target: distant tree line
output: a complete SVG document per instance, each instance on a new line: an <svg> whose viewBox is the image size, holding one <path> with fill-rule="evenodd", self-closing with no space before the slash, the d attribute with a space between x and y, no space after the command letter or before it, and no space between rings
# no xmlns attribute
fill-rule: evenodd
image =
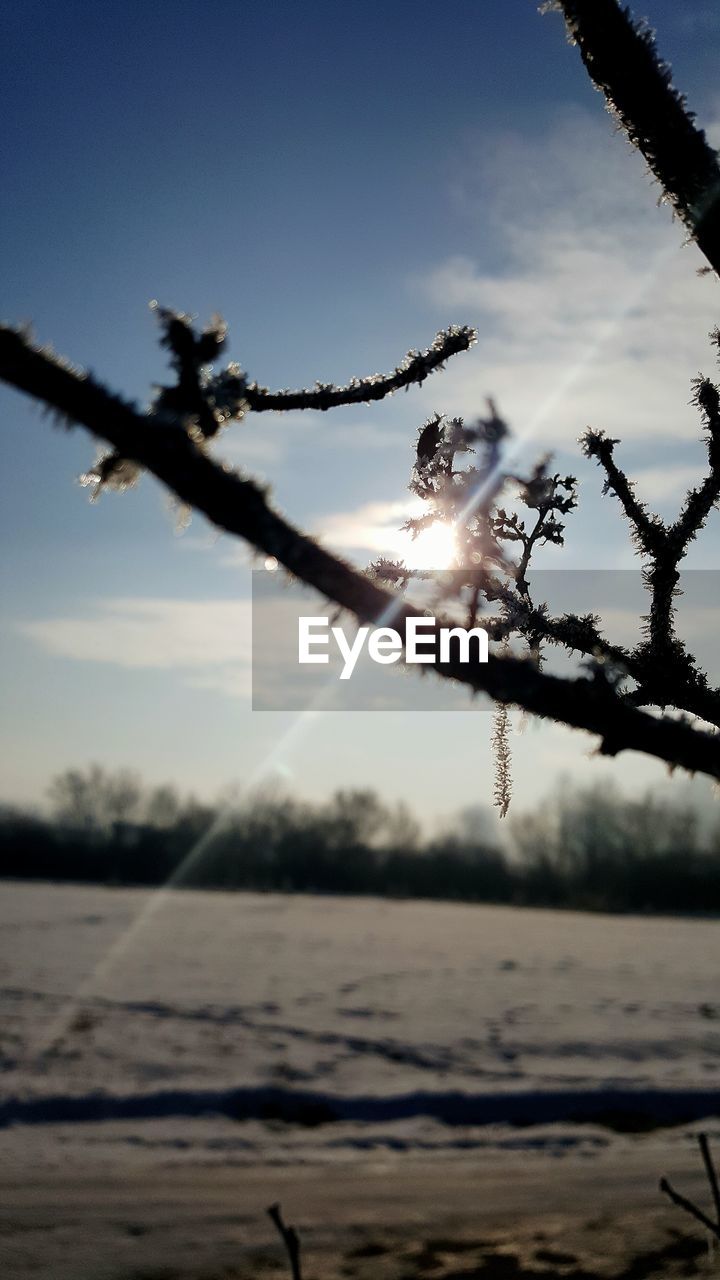
<svg viewBox="0 0 720 1280"><path fill-rule="evenodd" d="M70 770L57 777L50 788L48 813L40 814L6 806L0 809L0 877L147 886L165 884L235 890L360 894L619 911L720 912L720 828L703 836L693 808L665 803L650 795L631 800L598 787L574 791L567 788L533 812L514 819L508 844L502 847L483 809L467 809L435 836L426 839L405 805L388 806L372 791L337 791L327 802L314 804L285 794L255 793L240 803L202 804L168 786L147 789L131 771L109 772L96 765L86 771Z"/></svg>

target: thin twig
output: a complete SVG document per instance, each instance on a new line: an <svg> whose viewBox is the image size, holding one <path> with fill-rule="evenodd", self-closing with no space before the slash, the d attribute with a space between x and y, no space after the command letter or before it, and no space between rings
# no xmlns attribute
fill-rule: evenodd
<svg viewBox="0 0 720 1280"><path fill-rule="evenodd" d="M476 341L476 332L472 328L454 326L438 333L432 345L425 352L410 352L405 359L391 374L370 376L363 379L356 379L344 387L317 384L315 388L292 391L271 392L254 384L248 384L243 389L243 397L251 410L258 412L273 410L282 411L309 409L326 411L332 408L382 399L396 391L414 384L420 384L434 371L442 367L447 359L453 355L466 350Z"/></svg>
<svg viewBox="0 0 720 1280"><path fill-rule="evenodd" d="M659 1183L660 1190L665 1194L678 1206L705 1226L716 1238L720 1240L720 1226L715 1223L698 1207L675 1190L664 1176Z"/></svg>
<svg viewBox="0 0 720 1280"><path fill-rule="evenodd" d="M636 498L632 484L615 462L613 455L615 446L620 441L608 437L603 431L587 430L581 439L582 450L588 458L595 458L606 473L606 490L614 493L620 502L631 525L639 547L648 555L655 556L663 550L667 537L667 532L659 519L650 515L643 503Z"/></svg>
<svg viewBox="0 0 720 1280"><path fill-rule="evenodd" d="M268 1207L267 1212L277 1229L284 1243L288 1256L293 1280L302 1280L300 1260L300 1240L296 1229L292 1226L287 1226L282 1217L280 1205L276 1203Z"/></svg>
<svg viewBox="0 0 720 1280"><path fill-rule="evenodd" d="M668 531L669 539L677 559L683 555L689 542L696 537L713 508L720 499L720 391L708 378L698 378L694 385L694 402L700 410L703 417L707 438L709 472L699 488L691 488L686 496L684 506L675 523ZM716 330L711 336L717 346L720 341L720 333Z"/></svg>
<svg viewBox="0 0 720 1280"><path fill-rule="evenodd" d="M720 1228L720 1187L718 1183L718 1175L711 1154L708 1139L706 1133L700 1133L698 1139L700 1149L712 1195L718 1225Z"/></svg>

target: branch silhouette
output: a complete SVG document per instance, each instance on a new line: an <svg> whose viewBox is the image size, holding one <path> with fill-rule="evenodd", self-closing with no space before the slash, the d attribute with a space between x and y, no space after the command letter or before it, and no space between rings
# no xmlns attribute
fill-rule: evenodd
<svg viewBox="0 0 720 1280"><path fill-rule="evenodd" d="M292 1280L302 1280L302 1274L300 1258L300 1239L296 1229L292 1226L286 1225L283 1219L280 1205L276 1203L268 1207L267 1213L276 1227L285 1247L288 1257Z"/></svg>
<svg viewBox="0 0 720 1280"><path fill-rule="evenodd" d="M68 425L79 424L111 445L118 456L148 469L184 502L204 514L220 528L246 539L253 547L277 559L290 573L365 623L391 619L401 634L417 611L292 526L271 506L266 493L255 481L212 460L203 441L179 419L169 420L166 412L145 414L103 388L100 383L32 345L25 334L4 326L0 328L0 378L51 407ZM573 680L541 672L531 660L491 654L488 663L470 668L458 660L433 664L439 674L498 700L600 736L600 751L611 756L626 748L641 751L669 763L720 778L720 738L680 720L658 718L626 704L600 670ZM449 623L438 617L437 628Z"/></svg>
<svg viewBox="0 0 720 1280"><path fill-rule="evenodd" d="M716 1218L712 1219L696 1204L674 1189L665 1176L660 1179L659 1188L670 1200L690 1216L699 1221L716 1240L720 1241L720 1190L718 1182L718 1176L710 1150L708 1139L706 1133L699 1133L698 1143L713 1202Z"/></svg>
<svg viewBox="0 0 720 1280"><path fill-rule="evenodd" d="M715 272L720 275L720 169L718 157L687 106L685 98L673 87L670 68L658 55L652 31L643 23L633 19L629 9L612 0L560 0L549 6L562 11L570 39L578 45L585 68L633 145L642 153L663 191Z"/></svg>

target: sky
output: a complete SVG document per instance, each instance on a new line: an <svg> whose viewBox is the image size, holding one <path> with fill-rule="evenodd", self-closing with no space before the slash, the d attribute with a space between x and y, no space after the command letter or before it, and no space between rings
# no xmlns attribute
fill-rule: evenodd
<svg viewBox="0 0 720 1280"><path fill-rule="evenodd" d="M1 16L4 192L0 210L3 320L31 323L37 338L143 405L167 372L149 300L207 319L219 312L229 324L229 352L256 381L275 389L386 371L449 323L476 325L480 341L423 385L386 402L322 414L251 415L221 436L215 454L267 481L284 513L362 566L383 550L397 551L417 428L435 410L473 418L492 394L516 433L518 464L529 467L549 450L580 479L580 511L571 517L567 548L542 553L542 568L629 570L636 566L624 527L594 468L578 458L577 437L589 423L623 439L622 459L655 509L670 517L704 464L698 418L689 404L692 377L715 372L708 332L717 322L716 287L635 155L616 131L555 14L540 15L532 0L352 1L159 0L155 3L19 0ZM96 760L209 797L223 789L278 782L314 799L337 787L372 786L431 820L492 798L489 718L451 711L258 713L250 710L250 561L247 550L194 517L187 526L154 479L91 505L76 479L95 459L95 445L86 434L59 429L24 397L0 387L2 439L1 798L39 803L54 773ZM591 740L562 728L518 722L513 737L516 810L533 805L565 776L582 783L615 781L632 790L671 785L662 766L638 756L593 760ZM701 122L720 143L720 19L710 3L647 0L646 16ZM693 549L690 567L716 570L720 551L716 523Z"/></svg>

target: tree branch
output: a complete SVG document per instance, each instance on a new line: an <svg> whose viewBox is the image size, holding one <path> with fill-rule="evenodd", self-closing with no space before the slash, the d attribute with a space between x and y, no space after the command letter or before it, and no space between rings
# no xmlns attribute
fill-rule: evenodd
<svg viewBox="0 0 720 1280"><path fill-rule="evenodd" d="M632 484L614 461L614 446L620 441L608 437L604 432L588 429L581 438L581 446L586 457L595 458L606 473L605 491L614 493L620 502L633 530L633 534L641 550L654 557L663 550L666 540L666 530L659 519L650 515L645 505L636 498Z"/></svg>
<svg viewBox="0 0 720 1280"><path fill-rule="evenodd" d="M216 462L181 424L143 413L107 391L98 382L32 346L21 332L0 326L0 378L44 403L69 424L77 423L111 444L120 455L148 469L184 502L205 514L215 525L246 540L253 546L274 557L292 574L365 623L391 618L403 633L414 610L297 530L272 509L263 490L254 482ZM603 677L568 679L541 673L530 661L492 654L488 663L471 667L456 660L434 665L440 675L486 693L501 703L518 705L528 711L601 737L600 752L613 755L626 748L640 751L670 763L720 778L720 738L672 718L659 718L626 704Z"/></svg>
<svg viewBox="0 0 720 1280"><path fill-rule="evenodd" d="M297 1232L294 1227L286 1225L282 1217L280 1205L276 1203L268 1207L267 1212L277 1229L285 1246L290 1264L292 1280L302 1280L300 1260L300 1240Z"/></svg>
<svg viewBox="0 0 720 1280"><path fill-rule="evenodd" d="M707 434L709 472L699 489L690 489L678 519L668 532L668 537L676 562L683 556L689 542L694 539L703 526L713 508L720 499L720 394L716 386L706 378L699 378L694 386L694 401L702 413ZM716 332L714 336L716 343L720 337Z"/></svg>
<svg viewBox="0 0 720 1280"><path fill-rule="evenodd" d="M699 1133L698 1142L705 1170L709 1185L717 1220L713 1221L698 1206L675 1190L664 1176L660 1181L660 1190L670 1198L675 1204L697 1220L713 1234L720 1241L720 1187L718 1183L718 1178L710 1150L708 1139L706 1133Z"/></svg>
<svg viewBox="0 0 720 1280"><path fill-rule="evenodd" d="M717 153L710 147L703 131L697 127L684 99L672 85L670 68L659 58L652 33L615 0L558 0L569 34L578 45L585 68L634 145L640 150L663 190L715 272L720 276L720 170Z"/></svg>
<svg viewBox="0 0 720 1280"><path fill-rule="evenodd" d="M701 1132L698 1136L698 1141L714 1205L718 1227L720 1230L720 1187L717 1174L710 1150L707 1134Z"/></svg>
<svg viewBox="0 0 720 1280"><path fill-rule="evenodd" d="M720 1239L720 1228L696 1205L674 1189L664 1176L659 1183L660 1190L670 1198L672 1202L696 1219L718 1239Z"/></svg>
<svg viewBox="0 0 720 1280"><path fill-rule="evenodd" d="M443 367L445 361L453 355L468 349L477 339L476 331L468 327L453 326L438 333L430 347L424 352L409 352L405 359L390 375L375 375L362 379L354 379L347 386L337 387L330 384L316 384L316 388L293 391L271 392L254 384L247 384L241 393L251 410L259 412L271 410L282 411L309 409L325 411L338 406L364 403L382 399L396 391L414 384L420 384L434 371Z"/></svg>

